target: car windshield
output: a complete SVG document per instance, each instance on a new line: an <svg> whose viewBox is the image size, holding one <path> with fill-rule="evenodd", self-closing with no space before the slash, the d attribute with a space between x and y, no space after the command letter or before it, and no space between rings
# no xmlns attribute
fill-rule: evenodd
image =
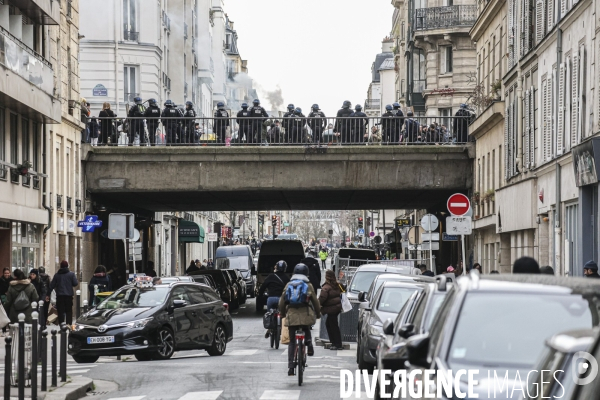
<svg viewBox="0 0 600 400"><path fill-rule="evenodd" d="M433 297L431 301L430 308L429 312L426 318L424 329L425 332L428 332L434 319L434 317L442 304L445 297L446 292L436 292Z"/></svg>
<svg viewBox="0 0 600 400"><path fill-rule="evenodd" d="M356 293L363 291L366 292L369 288L376 276L378 276L382 272L372 271L358 271L354 276L351 284L350 291Z"/></svg>
<svg viewBox="0 0 600 400"><path fill-rule="evenodd" d="M391 287L389 288L384 288L378 303L377 309L381 311L393 313L398 313L410 297L418 288L416 287L408 287L404 288L400 287Z"/></svg>
<svg viewBox="0 0 600 400"><path fill-rule="evenodd" d="M242 257L230 257L229 260L229 269L248 270L249 268L248 261L248 257L240 256Z"/></svg>
<svg viewBox="0 0 600 400"><path fill-rule="evenodd" d="M111 309L150 307L154 307L163 304L169 291L169 287L140 288L128 286L117 291L103 301L96 307L98 310Z"/></svg>
<svg viewBox="0 0 600 400"><path fill-rule="evenodd" d="M596 310L598 306L585 299L580 294L563 295L516 293L497 293L469 293L463 304L448 354L448 363L452 369L466 368L468 366L480 366L488 368L504 367L509 368L532 368L544 346L544 340L562 331L591 328L593 324L592 310Z"/></svg>

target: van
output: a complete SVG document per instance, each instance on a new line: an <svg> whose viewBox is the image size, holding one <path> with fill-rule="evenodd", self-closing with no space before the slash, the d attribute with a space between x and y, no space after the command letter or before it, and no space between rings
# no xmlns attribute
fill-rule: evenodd
<svg viewBox="0 0 600 400"><path fill-rule="evenodd" d="M246 293L250 294L251 299L253 297L256 289L256 280L254 275L252 272L255 267L253 260L253 255L250 246L246 245L238 245L234 246L223 246L216 248L215 265L216 269L235 269L239 270L246 284Z"/></svg>
<svg viewBox="0 0 600 400"><path fill-rule="evenodd" d="M276 263L281 260L285 261L287 265L286 273L291 277L294 268L305 256L303 244L300 240L267 240L262 243L260 253L258 260L256 282L256 313L261 314L266 303L267 297L264 293L259 293L259 288L267 277L274 272L274 268Z"/></svg>

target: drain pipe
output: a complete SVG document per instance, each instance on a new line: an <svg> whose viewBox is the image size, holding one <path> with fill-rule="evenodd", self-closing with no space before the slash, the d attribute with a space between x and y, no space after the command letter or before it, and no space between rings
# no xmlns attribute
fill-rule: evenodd
<svg viewBox="0 0 600 400"><path fill-rule="evenodd" d="M43 208L47 210L48 214L48 223L43 232L44 237L52 226L52 208L46 204L47 196L47 165L46 161L47 147L47 143L46 132L47 127L46 122L43 122L42 143L43 141L42 152L42 162L43 182L43 199L42 204Z"/></svg>

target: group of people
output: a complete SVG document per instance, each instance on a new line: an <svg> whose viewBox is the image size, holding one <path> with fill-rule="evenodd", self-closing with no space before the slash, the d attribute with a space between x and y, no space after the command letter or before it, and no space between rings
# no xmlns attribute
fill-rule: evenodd
<svg viewBox="0 0 600 400"><path fill-rule="evenodd" d="M192 273L192 272L210 269L214 269L215 265L212 259L204 259L201 263L199 259L195 259L197 260L192 260L187 268L186 267L185 274L188 275Z"/></svg>

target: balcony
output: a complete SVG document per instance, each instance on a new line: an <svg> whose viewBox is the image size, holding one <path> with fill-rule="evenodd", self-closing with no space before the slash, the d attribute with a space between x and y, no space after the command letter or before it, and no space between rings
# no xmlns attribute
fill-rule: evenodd
<svg viewBox="0 0 600 400"><path fill-rule="evenodd" d="M415 10L415 30L419 31L439 29L449 29L461 27L471 27L475 22L477 18L477 5L457 5L453 6L423 8Z"/></svg>
<svg viewBox="0 0 600 400"><path fill-rule="evenodd" d="M365 103L364 108L367 110L379 110L381 105L381 100L379 99L369 99L371 100L366 100Z"/></svg>
<svg viewBox="0 0 600 400"><path fill-rule="evenodd" d="M61 9L60 1L48 0L11 0L11 4L19 8L22 13L28 17L34 22L38 24L53 25L58 25L60 22L60 7ZM5 1L4 4L8 4Z"/></svg>
<svg viewBox="0 0 600 400"><path fill-rule="evenodd" d="M139 32L130 31L128 30L124 30L123 35L124 41L133 41L137 42L139 39Z"/></svg>

